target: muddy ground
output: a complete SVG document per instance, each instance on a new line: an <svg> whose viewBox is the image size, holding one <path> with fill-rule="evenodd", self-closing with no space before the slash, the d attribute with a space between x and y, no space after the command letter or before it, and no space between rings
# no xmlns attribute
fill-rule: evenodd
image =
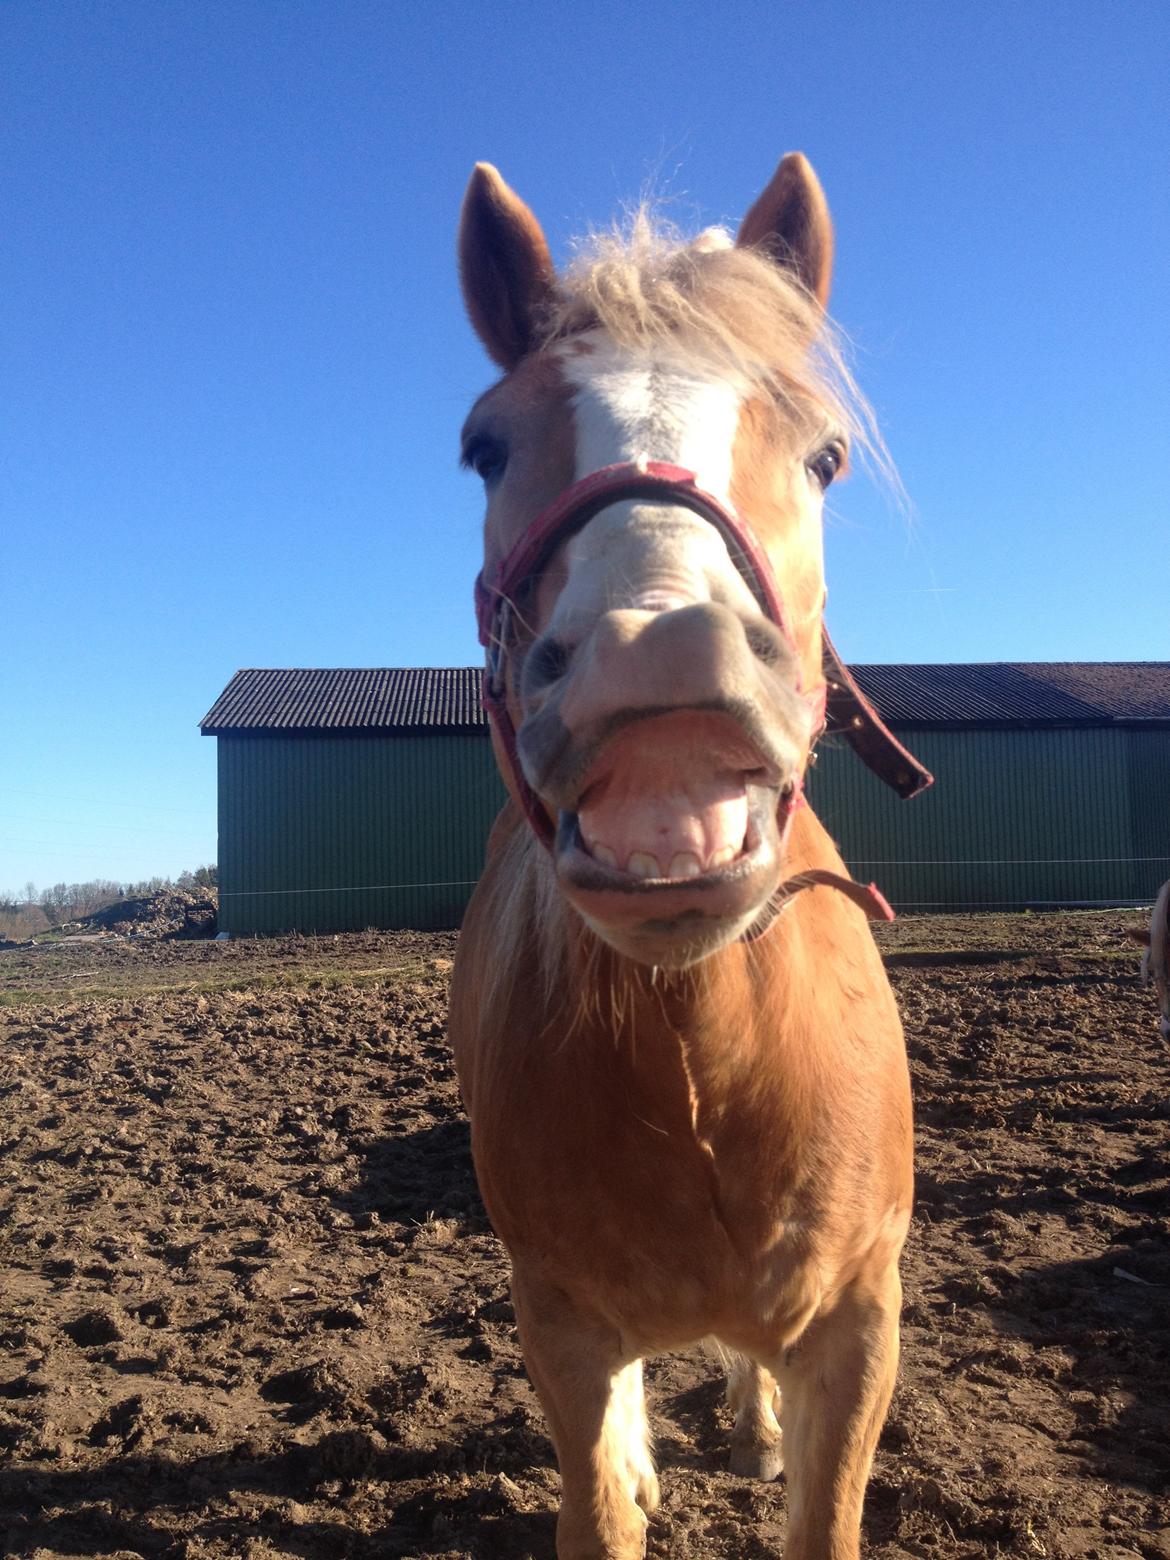
<svg viewBox="0 0 1170 1560"><path fill-rule="evenodd" d="M522 1373L509 1307L507 1265L479 1205L443 1025L453 936L373 935L229 944L107 940L0 952L0 1550L41 1560L95 1557L513 1560L551 1556L557 1477L538 1407ZM881 933L907 1024L916 1088L919 1146L918 1209L907 1255L903 1369L867 1499L867 1550L874 1557L1170 1557L1170 1186L1167 1156L1170 1061L1122 929L1135 915L1112 913L906 919ZM784 1487L749 1484L722 1471L727 1424L714 1367L700 1357L656 1360L647 1373L665 1497L649 1539L652 1556L763 1560L783 1547Z"/></svg>

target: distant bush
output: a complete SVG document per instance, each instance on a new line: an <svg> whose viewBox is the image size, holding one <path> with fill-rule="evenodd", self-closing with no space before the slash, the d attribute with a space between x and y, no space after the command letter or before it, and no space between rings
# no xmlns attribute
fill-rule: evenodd
<svg viewBox="0 0 1170 1560"><path fill-rule="evenodd" d="M122 896L122 887L119 883L107 880L95 880L84 884L58 884L41 892L38 902L51 925L82 918L103 908Z"/></svg>
<svg viewBox="0 0 1170 1560"><path fill-rule="evenodd" d="M18 941L26 939L48 929L49 922L40 906L34 903L0 901L0 940Z"/></svg>
<svg viewBox="0 0 1170 1560"><path fill-rule="evenodd" d="M190 891L200 888L218 887L218 874L216 865L198 867L194 872L188 871L183 872L175 881L174 886L180 889Z"/></svg>

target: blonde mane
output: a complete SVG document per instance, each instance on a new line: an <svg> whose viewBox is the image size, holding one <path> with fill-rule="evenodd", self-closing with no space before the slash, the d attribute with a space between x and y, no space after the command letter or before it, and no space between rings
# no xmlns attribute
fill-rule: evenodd
<svg viewBox="0 0 1170 1560"><path fill-rule="evenodd" d="M842 334L791 270L759 248L737 248L726 230L712 228L687 241L641 205L623 228L595 234L582 242L544 316L544 346L598 327L624 348L644 351L670 341L684 353L712 359L724 370L764 387L802 416L816 409L829 416L884 469L888 463L874 419L848 368Z"/></svg>

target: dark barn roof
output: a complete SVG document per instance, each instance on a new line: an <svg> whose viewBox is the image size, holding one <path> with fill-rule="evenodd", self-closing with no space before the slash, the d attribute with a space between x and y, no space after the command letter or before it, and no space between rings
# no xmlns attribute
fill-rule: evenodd
<svg viewBox="0 0 1170 1560"><path fill-rule="evenodd" d="M853 666L852 670L863 690L888 722L895 725L1093 725L1154 721L1170 723L1170 662L1067 662L1063 663L998 663Z"/></svg>
<svg viewBox="0 0 1170 1560"><path fill-rule="evenodd" d="M864 693L892 726L1058 726L1170 723L1170 662L1079 662L894 665L856 665L851 668ZM345 732L364 733L436 729L465 731L486 725L480 702L480 670L473 668L256 669L238 671L201 723L202 734Z"/></svg>
<svg viewBox="0 0 1170 1560"><path fill-rule="evenodd" d="M415 729L469 729L487 725L480 703L480 668L368 668L364 669L250 669L238 671L200 724L205 736L245 732L380 732Z"/></svg>

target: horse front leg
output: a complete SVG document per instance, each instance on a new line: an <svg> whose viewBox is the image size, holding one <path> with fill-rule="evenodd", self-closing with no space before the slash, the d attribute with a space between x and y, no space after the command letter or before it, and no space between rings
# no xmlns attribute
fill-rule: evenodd
<svg viewBox="0 0 1170 1560"><path fill-rule="evenodd" d="M876 1445L895 1382L899 1349L900 1278L895 1266L880 1274L857 1280L840 1296L833 1309L813 1322L775 1368L781 1394L781 1416L788 1495L788 1525L784 1560L859 1560L862 1501Z"/></svg>
<svg viewBox="0 0 1170 1560"><path fill-rule="evenodd" d="M641 1360L624 1350L618 1330L578 1305L562 1290L514 1264L513 1295L519 1333L527 1370L548 1419L562 1480L562 1504L557 1526L557 1560L638 1560L645 1554L646 1515L658 1505L658 1483L651 1459L643 1389Z"/></svg>

